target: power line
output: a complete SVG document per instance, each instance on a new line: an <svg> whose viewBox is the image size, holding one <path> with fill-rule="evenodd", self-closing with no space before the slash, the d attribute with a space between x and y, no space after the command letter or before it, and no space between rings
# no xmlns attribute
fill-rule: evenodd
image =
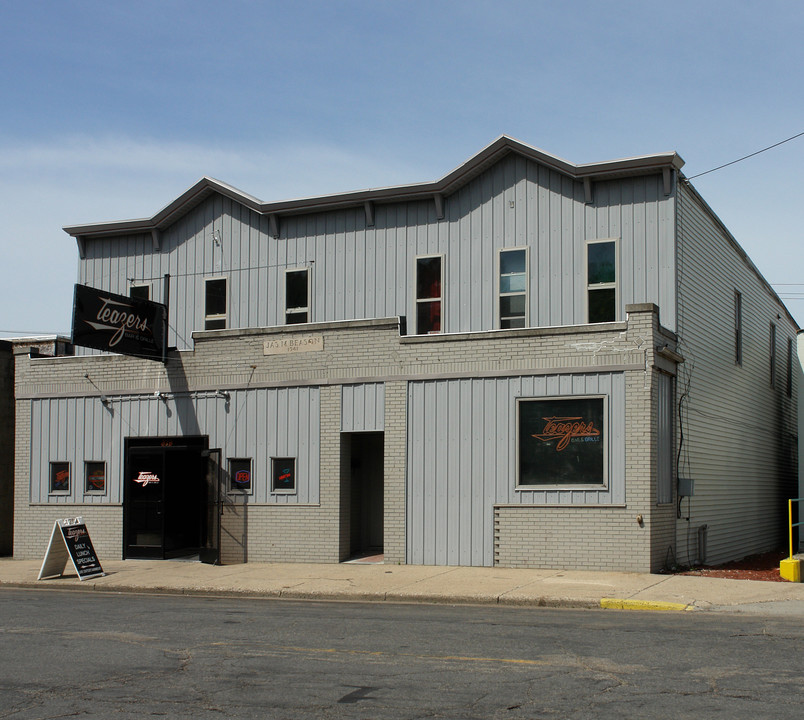
<svg viewBox="0 0 804 720"><path fill-rule="evenodd" d="M799 137L804 136L804 131L800 132L800 133L757 151L735 160L687 178L689 180L711 173L715 171L729 166L750 158L774 148L791 141Z"/></svg>

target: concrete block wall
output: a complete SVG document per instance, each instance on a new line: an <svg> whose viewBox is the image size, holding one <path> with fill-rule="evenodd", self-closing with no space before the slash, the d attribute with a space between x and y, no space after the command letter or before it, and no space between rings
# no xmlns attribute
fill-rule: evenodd
<svg viewBox="0 0 804 720"><path fill-rule="evenodd" d="M406 505L407 384L411 379L494 377L524 375L622 371L627 376L627 508L497 508L498 564L539 566L533 559L534 541L547 548L556 541L555 528L585 525L595 531L579 537L579 543L558 543L567 548L556 566L581 566L575 548L597 545L599 562L605 553L611 567L652 567L664 549L668 527L655 505L655 440L654 350L660 331L656 306L629 306L627 322L600 325L431 336L400 337L395 319L196 333L194 351L175 354L167 365L121 356L91 356L45 359L17 356L18 427L15 509L18 520L18 557L37 557L55 518L75 514L89 515L89 506L57 507L29 503L30 489L31 398L115 395L152 397L155 390L171 393L314 385L320 388L320 502L316 505L248 505L248 560L338 562L348 553L349 509L344 497L340 423L341 385L358 382L385 383L385 483L384 516L386 562L406 562ZM122 508L96 505L101 546L118 558L122 551ZM300 335L323 335L323 351L264 355L265 339L292 338ZM622 543L638 559L623 561ZM635 515L643 514L644 526L637 526ZM651 536L663 546L651 548Z"/></svg>
<svg viewBox="0 0 804 720"><path fill-rule="evenodd" d="M386 563L403 565L406 561L406 506L405 502L406 480L407 408L407 382L388 382L385 388L385 425L384 448L385 459L384 474L384 554Z"/></svg>

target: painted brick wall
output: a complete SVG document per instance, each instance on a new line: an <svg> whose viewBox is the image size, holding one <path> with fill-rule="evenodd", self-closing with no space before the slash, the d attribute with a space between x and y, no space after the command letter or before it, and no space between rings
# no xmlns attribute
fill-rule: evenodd
<svg viewBox="0 0 804 720"><path fill-rule="evenodd" d="M673 522L666 522L666 508L656 510L653 477L655 465L653 371L663 363L653 349L662 336L655 305L629 306L628 322L599 325L437 336L400 337L395 319L196 334L194 351L176 354L167 365L120 356L91 356L47 359L17 355L16 522L16 557L37 557L43 551L55 518L84 514L101 556L119 558L122 550L122 510L120 506L55 506L30 504L30 457L31 399L40 397L95 397L140 396L151 399L155 391L171 393L313 385L321 387L320 504L276 506L255 504L247 506L248 559L254 561L284 561L339 562L348 549L349 507L344 501L340 429L342 384L373 381L385 383L385 550L387 562L405 562L407 384L411 379L485 377L615 371L627 373L627 508L615 508L499 508L496 519L498 564L540 566L530 552L543 527L574 527L579 516L597 533L580 535L578 545L606 555L612 567L622 567L622 543L640 557L633 565L655 566L672 540ZM264 340L296 336L300 334L322 334L324 351L265 356ZM564 549L557 566L580 566L576 543L559 543ZM635 515L643 514L644 527L637 526ZM541 543L554 543L549 531Z"/></svg>

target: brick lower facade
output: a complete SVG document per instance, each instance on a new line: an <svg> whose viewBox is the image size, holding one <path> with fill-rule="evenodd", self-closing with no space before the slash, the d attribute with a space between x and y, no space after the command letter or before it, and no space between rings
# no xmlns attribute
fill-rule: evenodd
<svg viewBox="0 0 804 720"><path fill-rule="evenodd" d="M411 527L409 500L418 480L408 466L411 424L433 421L409 415L408 384L423 380L468 380L521 377L575 378L602 373L624 377L624 427L623 502L586 503L564 492L559 503L490 502L487 513L493 514L493 564L512 567L597 568L646 571L660 569L674 543L675 504L656 503L656 374L675 372L675 365L655 352L671 338L660 326L655 305L629 306L627 322L601 325L426 336L400 337L396 320L374 320L289 327L196 333L194 351L173 355L167 365L119 356L88 356L68 358L16 358L16 408L15 555L24 559L43 555L55 518L84 516L101 560L121 558L124 546L122 475L107 478L111 488L105 497L76 502L44 492L42 502L33 502L35 485L45 480L32 470L34 452L52 460L65 459L42 449L42 443L57 444L59 432L36 436L31 408L44 400L69 406L78 425L93 413L95 427L108 428L107 466L122 467L123 437L159 435L153 430L177 421L165 397L190 399L196 431L223 446L238 432L246 430L234 397L247 399L260 389L318 387L316 426L309 431L318 445L318 475L308 480L315 485L317 501L282 504L277 496L247 497L243 512L247 561L339 562L351 555L350 531L355 521L349 499L350 456L342 431L343 388L358 383L381 383L384 392L383 441L383 549L386 563L410 563ZM266 355L263 344L268 340L312 336L322 338L322 351ZM224 391L228 400L201 411L203 397ZM75 482L80 482L80 456L68 448L58 452L75 459ZM122 412L135 402L142 406L135 422ZM499 469L511 465L506 458L498 458ZM236 457L234 445L223 453ZM255 468L255 482L265 474ZM441 462L450 462L445 448ZM280 420L260 418L270 425Z"/></svg>

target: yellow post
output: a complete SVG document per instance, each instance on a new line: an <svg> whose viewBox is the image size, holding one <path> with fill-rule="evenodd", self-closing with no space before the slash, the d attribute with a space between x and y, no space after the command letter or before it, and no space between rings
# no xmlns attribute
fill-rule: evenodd
<svg viewBox="0 0 804 720"><path fill-rule="evenodd" d="M792 506L793 500L789 498L788 503L789 529L789 558L782 560L780 564L780 573L781 577L791 582L801 582L801 575L800 560L793 557L793 535Z"/></svg>
<svg viewBox="0 0 804 720"><path fill-rule="evenodd" d="M789 532L789 557L792 558L793 554L793 529L792 510L792 506L793 500L789 498L788 503Z"/></svg>

